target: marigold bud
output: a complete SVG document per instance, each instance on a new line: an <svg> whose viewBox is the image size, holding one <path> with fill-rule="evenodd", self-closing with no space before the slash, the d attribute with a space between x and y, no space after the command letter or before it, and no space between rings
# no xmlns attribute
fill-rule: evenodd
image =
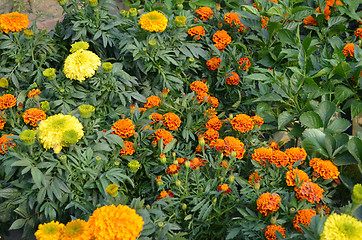
<svg viewBox="0 0 362 240"><path fill-rule="evenodd" d="M270 222L272 225L275 225L277 221L277 218L274 216L272 216Z"/></svg>
<svg viewBox="0 0 362 240"><path fill-rule="evenodd" d="M41 109L45 112L48 112L50 109L49 102L47 101L42 101L40 104Z"/></svg>
<svg viewBox="0 0 362 240"><path fill-rule="evenodd" d="M0 87L2 88L6 88L8 85L8 80L5 78L1 78L0 81Z"/></svg>
<svg viewBox="0 0 362 240"><path fill-rule="evenodd" d="M200 148L204 148L205 144L205 141L203 136L199 136L198 141L199 139L199 145L202 147Z"/></svg>
<svg viewBox="0 0 362 240"><path fill-rule="evenodd" d="M134 17L138 15L138 12L136 8L130 8L129 10L130 16Z"/></svg>
<svg viewBox="0 0 362 240"><path fill-rule="evenodd" d="M113 64L109 62L105 62L102 64L102 68L105 73L111 73L113 68Z"/></svg>
<svg viewBox="0 0 362 240"><path fill-rule="evenodd" d="M24 145L29 146L33 145L35 142L37 131L33 130L24 130L19 136L20 140L22 140L24 144Z"/></svg>
<svg viewBox="0 0 362 240"><path fill-rule="evenodd" d="M151 207L148 203L148 205L146 205L146 209L149 210L151 209Z"/></svg>
<svg viewBox="0 0 362 240"><path fill-rule="evenodd" d="M190 163L191 165L190 161L186 160L188 161L185 161L185 166L186 168L190 168Z"/></svg>
<svg viewBox="0 0 362 240"><path fill-rule="evenodd" d="M260 188L260 184L261 183L257 182L255 183L254 184L254 189L259 190Z"/></svg>
<svg viewBox="0 0 362 240"><path fill-rule="evenodd" d="M128 163L128 167L130 168L131 172L135 173L140 168L141 164L136 160L133 160Z"/></svg>
<svg viewBox="0 0 362 240"><path fill-rule="evenodd" d="M182 10L183 8L183 4L177 4L177 8L178 10Z"/></svg>
<svg viewBox="0 0 362 240"><path fill-rule="evenodd" d="M98 6L98 0L89 0L89 3L92 8L93 6L93 8Z"/></svg>
<svg viewBox="0 0 362 240"><path fill-rule="evenodd" d="M181 181L180 180L176 180L175 184L177 185L175 186L181 186Z"/></svg>
<svg viewBox="0 0 362 240"><path fill-rule="evenodd" d="M236 152L235 151L231 151L231 155L230 153L231 158L235 158L236 156Z"/></svg>
<svg viewBox="0 0 362 240"><path fill-rule="evenodd" d="M61 161L64 162L67 160L67 156L65 155L61 155L60 158Z"/></svg>
<svg viewBox="0 0 362 240"><path fill-rule="evenodd" d="M289 213L292 214L294 214L296 211L297 210L293 207L289 209Z"/></svg>
<svg viewBox="0 0 362 240"><path fill-rule="evenodd" d="M86 105L84 104L80 106L79 105L78 109L80 113L80 116L84 119L88 119L93 115L91 114L95 111L95 107L91 105Z"/></svg>
<svg viewBox="0 0 362 240"><path fill-rule="evenodd" d="M105 190L112 198L116 198L114 197L118 196L118 188L117 184L109 184Z"/></svg>
<svg viewBox="0 0 362 240"><path fill-rule="evenodd" d="M159 228L161 228L165 225L164 224L163 222L159 222L158 225Z"/></svg>
<svg viewBox="0 0 362 240"><path fill-rule="evenodd" d="M165 155L166 154L162 153L160 155L160 162L163 164L165 164L167 160Z"/></svg>
<svg viewBox="0 0 362 240"><path fill-rule="evenodd" d="M221 9L221 6L219 2L218 4L216 4L215 10L218 11L222 10Z"/></svg>
<svg viewBox="0 0 362 240"><path fill-rule="evenodd" d="M354 184L352 195L352 200L354 204L362 204L362 185L360 184L356 184L355 186Z"/></svg>
<svg viewBox="0 0 362 240"><path fill-rule="evenodd" d="M49 81L50 80L54 80L56 78L55 69L53 68L47 68L47 69L43 71L43 76L47 77Z"/></svg>
<svg viewBox="0 0 362 240"><path fill-rule="evenodd" d="M230 175L228 180L229 180L230 183L233 183L235 180L235 176L234 175Z"/></svg>
<svg viewBox="0 0 362 240"><path fill-rule="evenodd" d="M187 205L185 203L182 205L182 209L185 210L187 209Z"/></svg>

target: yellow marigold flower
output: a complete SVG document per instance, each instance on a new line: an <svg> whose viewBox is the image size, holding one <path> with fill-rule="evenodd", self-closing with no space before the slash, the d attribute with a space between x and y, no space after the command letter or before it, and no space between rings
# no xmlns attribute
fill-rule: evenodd
<svg viewBox="0 0 362 240"><path fill-rule="evenodd" d="M213 40L215 43L215 47L222 51L226 48L227 45L231 43L231 38L229 34L224 30L220 30L222 31L217 31L213 36Z"/></svg>
<svg viewBox="0 0 362 240"><path fill-rule="evenodd" d="M310 160L310 165L314 170L317 173L325 179L338 179L338 177L340 173L338 170L337 166L332 162L328 160L323 160L318 158L314 158Z"/></svg>
<svg viewBox="0 0 362 240"><path fill-rule="evenodd" d="M228 74L227 73L225 80L228 85L238 85L239 81L239 79L240 79L238 74L236 72L232 72Z"/></svg>
<svg viewBox="0 0 362 240"><path fill-rule="evenodd" d="M185 16L176 16L175 19L176 26L181 27L185 26L185 24L186 20L187 20Z"/></svg>
<svg viewBox="0 0 362 240"><path fill-rule="evenodd" d="M11 94L4 94L4 95L0 97L0 110L2 110L14 107L16 104L17 99Z"/></svg>
<svg viewBox="0 0 362 240"><path fill-rule="evenodd" d="M161 103L161 99L158 97L153 95L147 98L147 103L144 104L144 107L149 109L150 108L157 106L158 107Z"/></svg>
<svg viewBox="0 0 362 240"><path fill-rule="evenodd" d="M279 150L275 150L274 152L273 150L271 157L269 161L271 164L275 164L277 167L281 167L281 166L285 167L289 162L289 158L288 155L283 152Z"/></svg>
<svg viewBox="0 0 362 240"><path fill-rule="evenodd" d="M265 236L267 240L275 240L277 239L276 235L276 231L280 232L283 236L285 239L285 228L281 226L275 225L276 224L267 226L266 230L265 231Z"/></svg>
<svg viewBox="0 0 362 240"><path fill-rule="evenodd" d="M276 193L272 193L266 192L268 193L264 193L258 198L257 203L257 209L263 216L267 216L268 214L273 213L279 209L279 204L281 200L280 196Z"/></svg>
<svg viewBox="0 0 362 240"><path fill-rule="evenodd" d="M247 70L251 65L250 60L247 58L240 58L239 62L237 63L241 66L238 67L241 68L243 70Z"/></svg>
<svg viewBox="0 0 362 240"><path fill-rule="evenodd" d="M26 110L26 111L22 116L25 123L28 124L30 123L30 125L35 127L38 126L38 122L42 120L46 119L46 115L44 111L37 108L33 108Z"/></svg>
<svg viewBox="0 0 362 240"><path fill-rule="evenodd" d="M297 147L293 147L285 150L285 153L288 155L289 159L289 164L292 165L296 162L300 160L301 160L300 164L302 164L306 158L307 157L307 153L306 152L303 148Z"/></svg>
<svg viewBox="0 0 362 240"><path fill-rule="evenodd" d="M241 22L239 18L241 16L236 13L226 13L224 17L224 22L231 25L231 27L235 27L239 25L238 31L242 33L245 27Z"/></svg>
<svg viewBox="0 0 362 240"><path fill-rule="evenodd" d="M128 206L119 205L117 206L111 205L109 206L104 206L95 210L89 218L88 223L91 229L94 229L94 240L119 240L123 239L136 240L143 228L144 221L143 221L142 217L137 214L135 210L128 207Z"/></svg>
<svg viewBox="0 0 362 240"><path fill-rule="evenodd" d="M5 78L1 78L0 81L0 87L2 88L6 88L8 85L8 80Z"/></svg>
<svg viewBox="0 0 362 240"><path fill-rule="evenodd" d="M256 149L254 150L254 154L252 154L252 160L257 161L260 165L261 163L262 160L263 162L263 167L265 167L266 162L269 162L272 154L273 150L269 148L267 148L261 147L263 148Z"/></svg>
<svg viewBox="0 0 362 240"><path fill-rule="evenodd" d="M324 228L322 233L320 237L321 240L336 240L334 239L343 240L357 240L361 239L362 226L362 222L351 216L344 214L340 215L336 213L329 215L324 225Z"/></svg>
<svg viewBox="0 0 362 240"><path fill-rule="evenodd" d="M37 131L33 130L24 130L19 136L20 140L22 140L24 144L24 145L29 146L33 145L35 142L36 137L37 133Z"/></svg>
<svg viewBox="0 0 362 240"><path fill-rule="evenodd" d="M98 0L89 0L89 3L91 7L95 7L98 6Z"/></svg>
<svg viewBox="0 0 362 240"><path fill-rule="evenodd" d="M222 126L222 124L220 120L217 116L213 115L215 116L211 117L205 125L206 128L209 129L219 130Z"/></svg>
<svg viewBox="0 0 362 240"><path fill-rule="evenodd" d="M0 152L1 154L5 154L8 150L8 148L14 145L15 145L15 143L11 143L8 141L14 140L10 137L14 135L13 134L9 134L7 135L3 135L0 139Z"/></svg>
<svg viewBox="0 0 362 240"><path fill-rule="evenodd" d="M362 185L360 184L356 184L355 186L354 184L352 195L352 199L353 203L358 204L362 204Z"/></svg>
<svg viewBox="0 0 362 240"><path fill-rule="evenodd" d="M234 130L236 130L242 133L248 132L249 131L253 129L254 125L254 123L251 117L245 114L239 114L231 120L230 121L231 124Z"/></svg>
<svg viewBox="0 0 362 240"><path fill-rule="evenodd" d="M242 159L244 155L245 152L244 145L238 138L234 138L234 137L229 136L224 138L224 155L226 156L230 156L231 154L231 152L236 152L236 158L238 159Z"/></svg>
<svg viewBox="0 0 362 240"><path fill-rule="evenodd" d="M25 29L24 31L24 35L28 36L29 37L33 36L34 34L34 32L33 31L29 29Z"/></svg>
<svg viewBox="0 0 362 240"><path fill-rule="evenodd" d="M101 61L99 57L94 53L90 51L81 49L69 55L65 60L63 72L65 73L66 77L73 80L77 80L81 82L88 78L92 77L95 73L99 66L101 66Z"/></svg>
<svg viewBox="0 0 362 240"><path fill-rule="evenodd" d="M205 31L203 27L201 26L198 26L191 28L186 32L192 37L194 37L194 39L199 40L201 36L205 36Z"/></svg>
<svg viewBox="0 0 362 240"><path fill-rule="evenodd" d="M128 165L128 166L131 170L131 171L135 173L140 168L141 164L136 160L133 160L129 162Z"/></svg>
<svg viewBox="0 0 362 240"><path fill-rule="evenodd" d="M121 119L116 122L115 122L111 128L112 130L116 130L111 134L116 134L123 138L132 137L135 132L135 127L131 119Z"/></svg>
<svg viewBox="0 0 362 240"><path fill-rule="evenodd" d="M162 137L163 141L164 146L171 142L174 139L171 133L168 131L164 129L159 129L154 133L155 141L158 143L161 139Z"/></svg>
<svg viewBox="0 0 362 240"><path fill-rule="evenodd" d="M210 60L208 60L206 64L207 64L207 68L212 71L213 71L219 68L220 67L221 59L216 57L211 58Z"/></svg>
<svg viewBox="0 0 362 240"><path fill-rule="evenodd" d="M126 155L133 155L133 154L135 151L133 142L125 141L124 140L125 145L125 149L122 148L120 151L120 154L121 156Z"/></svg>
<svg viewBox="0 0 362 240"><path fill-rule="evenodd" d="M80 115L83 119L87 119L91 117L92 113L95 111L95 107L91 105L88 105L84 104L80 106L79 105L78 109L80 113Z"/></svg>
<svg viewBox="0 0 362 240"><path fill-rule="evenodd" d="M304 171L298 169L294 169L289 171L286 173L286 182L288 186L297 186L295 185L300 184L303 182L309 182L311 181L309 177ZM296 182L296 178L298 177L298 182Z"/></svg>
<svg viewBox="0 0 362 240"><path fill-rule="evenodd" d="M140 25L142 29L152 32L162 32L166 29L168 20L165 15L155 10L155 11L150 12L142 15L139 21L139 25Z"/></svg>
<svg viewBox="0 0 362 240"><path fill-rule="evenodd" d="M262 124L264 124L263 118L257 115L255 115L251 117L254 124L255 125L256 125L260 128Z"/></svg>
<svg viewBox="0 0 362 240"><path fill-rule="evenodd" d="M13 32L19 32L27 27L29 23L28 16L29 15L18 13L17 11L12 13L2 14L0 16L0 30L6 33Z"/></svg>
<svg viewBox="0 0 362 240"><path fill-rule="evenodd" d="M77 51L82 49L83 50L87 50L89 47L89 43L83 41L80 41L73 43L71 46L70 52L73 53Z"/></svg>
<svg viewBox="0 0 362 240"><path fill-rule="evenodd" d="M67 131L72 130L76 133L76 140L78 141L82 138L84 134L83 127L79 120L73 116L60 114L58 114L49 117L46 119L40 122L38 130L39 130L39 137L40 143L42 143L44 148L47 149L53 148L55 153L59 153L63 147L67 146L63 139L63 136Z"/></svg>
<svg viewBox="0 0 362 240"><path fill-rule="evenodd" d="M60 223L57 221L52 221L48 223L41 224L38 226L38 230L35 232L35 236L37 240L50 240L48 239L56 240L60 240L61 235L64 228L64 224Z"/></svg>
<svg viewBox="0 0 362 240"><path fill-rule="evenodd" d="M300 209L294 218L293 221L293 225L295 229L299 232L303 232L303 231L298 224L301 224L309 227L311 220L312 217L316 215L316 213L314 210L310 209Z"/></svg>
<svg viewBox="0 0 362 240"><path fill-rule="evenodd" d="M348 57L353 57L354 55L354 44L352 43L347 43L342 51L345 56Z"/></svg>
<svg viewBox="0 0 362 240"><path fill-rule="evenodd" d="M320 200L323 199L323 192L326 192L317 184L312 182L306 181L304 182L303 182L301 186L297 187L296 186L294 190L296 191L296 197L300 200L306 199L308 201L312 203L317 202L318 204Z"/></svg>
<svg viewBox="0 0 362 240"><path fill-rule="evenodd" d="M176 130L180 127L181 121L181 120L176 114L172 113L167 113L163 115L163 125L168 126L166 127L170 130Z"/></svg>
<svg viewBox="0 0 362 240"><path fill-rule="evenodd" d="M111 197L116 197L118 194L118 188L117 184L109 184L105 190Z"/></svg>
<svg viewBox="0 0 362 240"><path fill-rule="evenodd" d="M90 240L93 234L94 230L89 228L89 224L85 221L80 219L78 219L67 223L63 229L63 232L61 238L63 240Z"/></svg>
<svg viewBox="0 0 362 240"><path fill-rule="evenodd" d="M53 68L48 68L43 71L43 76L47 77L49 80L54 80L56 78L55 69Z"/></svg>
<svg viewBox="0 0 362 240"><path fill-rule="evenodd" d="M200 7L200 8L196 10L196 15L197 13L200 19L205 21L209 19L210 17L211 19L213 15L213 11L208 7Z"/></svg>
<svg viewBox="0 0 362 240"><path fill-rule="evenodd" d="M193 92L196 92L196 94L199 94L208 92L208 88L206 84L201 81L195 81L191 83L190 87Z"/></svg>

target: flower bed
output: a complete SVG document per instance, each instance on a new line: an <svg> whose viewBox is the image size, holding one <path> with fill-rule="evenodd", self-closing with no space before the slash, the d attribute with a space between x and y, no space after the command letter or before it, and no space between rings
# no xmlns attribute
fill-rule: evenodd
<svg viewBox="0 0 362 240"><path fill-rule="evenodd" d="M27 29L27 15L16 13L0 15L0 47L1 51L0 86L0 123L2 134L0 140L0 235L6 235L9 229L24 229L24 239L34 234L37 239L280 239L358 239L362 228L362 188L361 184L362 136L349 136L350 121L362 112L361 91L361 30L358 26L361 16L357 4L338 1L255 1L254 6L227 1L217 4L212 1L166 1L162 4L151 1L132 5L130 9L111 16L107 1L63 0L59 2L66 15L53 31ZM292 140L276 143L271 137L277 131L285 131ZM338 117L339 112L345 114L344 118ZM145 12L139 17L140 8Z"/></svg>

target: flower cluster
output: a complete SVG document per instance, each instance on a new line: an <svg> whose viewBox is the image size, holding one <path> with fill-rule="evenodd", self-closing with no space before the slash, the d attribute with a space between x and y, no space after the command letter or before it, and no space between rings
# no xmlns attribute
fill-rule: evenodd
<svg viewBox="0 0 362 240"><path fill-rule="evenodd" d="M273 151L271 148L267 148L263 147L261 148L255 149L253 154L252 155L252 159L260 164L263 162L263 167L265 167L266 162L269 162L271 158Z"/></svg>
<svg viewBox="0 0 362 240"><path fill-rule="evenodd" d="M244 145L238 138L230 137L232 136L228 136L224 138L224 152L223 152L225 156L230 156L232 152L235 152L236 154L236 158L238 159L242 159L244 155L245 152Z"/></svg>
<svg viewBox="0 0 362 240"><path fill-rule="evenodd" d="M305 159L306 159L307 155L306 151L302 148L298 147L293 147L285 150L285 154L289 157L289 164L292 165L298 161L301 160L300 164L302 164Z"/></svg>

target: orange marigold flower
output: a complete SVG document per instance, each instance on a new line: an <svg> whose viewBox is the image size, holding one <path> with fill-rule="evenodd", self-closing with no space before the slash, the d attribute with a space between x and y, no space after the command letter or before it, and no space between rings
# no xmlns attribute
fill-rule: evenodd
<svg viewBox="0 0 362 240"><path fill-rule="evenodd" d="M288 155L283 152L279 150L274 150L276 151L273 151L271 156L270 160L269 160L271 164L275 164L277 167L281 167L281 166L285 167L289 162L289 158Z"/></svg>
<svg viewBox="0 0 362 240"><path fill-rule="evenodd" d="M285 228L281 226L275 225L275 224L273 225L268 225L266 228L265 232L265 236L267 240L275 240L277 239L276 235L276 231L280 232L285 239Z"/></svg>
<svg viewBox="0 0 362 240"><path fill-rule="evenodd" d="M228 74L227 73L225 80L228 85L238 85L239 81L239 79L240 79L238 74L236 72L232 72Z"/></svg>
<svg viewBox="0 0 362 240"><path fill-rule="evenodd" d="M132 137L135 132L135 125L133 124L131 119L121 119L116 122L115 122L111 128L113 130L112 134L116 134L123 138Z"/></svg>
<svg viewBox="0 0 362 240"><path fill-rule="evenodd" d="M140 112L144 112L148 109L146 108L139 108L139 112L142 113Z"/></svg>
<svg viewBox="0 0 362 240"><path fill-rule="evenodd" d="M244 145L239 139L229 136L227 137L225 137L224 142L225 143L224 150L224 155L229 157L232 151L236 152L236 158L241 159L243 158L245 152Z"/></svg>
<svg viewBox="0 0 362 240"><path fill-rule="evenodd" d="M218 139L219 138L219 134L218 131L215 130L211 128L207 130L204 134L204 139L208 140L209 141L213 141Z"/></svg>
<svg viewBox="0 0 362 240"><path fill-rule="evenodd" d="M213 36L213 41L214 41L216 45L214 46L216 47L221 51L223 51L227 45L231 43L231 38L229 34L224 30L219 30L221 31L217 31Z"/></svg>
<svg viewBox="0 0 362 240"><path fill-rule="evenodd" d="M168 175L172 175L177 174L180 169L180 166L176 165L177 164L173 164L169 166L166 170L166 171Z"/></svg>
<svg viewBox="0 0 362 240"><path fill-rule="evenodd" d="M269 23L269 18L265 16L261 16L261 20L262 24L261 23L262 28L267 29L268 21Z"/></svg>
<svg viewBox="0 0 362 240"><path fill-rule="evenodd" d="M94 240L106 240L125 239L136 240L143 228L144 221L142 217L136 213L136 210L129 208L131 207L120 205L117 206L113 205L104 206L95 210L88 220L89 228L94 230L93 233Z"/></svg>
<svg viewBox="0 0 362 240"><path fill-rule="evenodd" d="M2 130L3 129L5 124L7 124L5 123L7 122L2 119L0 119L0 130Z"/></svg>
<svg viewBox="0 0 362 240"><path fill-rule="evenodd" d="M328 215L330 214L330 210L328 206L327 205L323 205L319 204L316 207L316 213L320 215Z"/></svg>
<svg viewBox="0 0 362 240"><path fill-rule="evenodd" d="M14 139L8 137L13 136L13 134L8 134L10 135L3 135L0 139L0 152L1 154L5 154L7 152L8 148L14 145L16 144L14 143L10 143L8 142Z"/></svg>
<svg viewBox="0 0 362 240"><path fill-rule="evenodd" d="M293 148L286 149L285 152L288 155L289 159L289 164L292 165L298 161L301 160L300 164L302 164L306 158L307 157L307 153L306 152L303 148L297 147L291 147Z"/></svg>
<svg viewBox="0 0 362 240"><path fill-rule="evenodd" d="M254 154L252 154L252 160L257 161L260 165L261 163L262 160L263 162L263 167L265 167L266 162L269 162L272 154L273 150L269 148L262 147L254 150Z"/></svg>
<svg viewBox="0 0 362 240"><path fill-rule="evenodd" d="M161 191L160 195L157 197L157 200L163 199L163 198L167 197L167 196L171 198L172 197L175 195L170 191L172 190L167 190L169 191Z"/></svg>
<svg viewBox="0 0 362 240"><path fill-rule="evenodd" d="M42 92L38 89L33 89L29 91L27 97L30 98L31 98L40 94Z"/></svg>
<svg viewBox="0 0 362 240"><path fill-rule="evenodd" d="M207 68L212 71L213 71L219 68L220 67L221 59L216 57L211 58L210 60L208 60L206 64L207 64Z"/></svg>
<svg viewBox="0 0 362 240"><path fill-rule="evenodd" d="M27 28L28 24L29 24L28 15L19 13L17 11L12 13L2 14L0 16L0 31L2 31L6 33L13 32L19 32L24 29Z"/></svg>
<svg viewBox="0 0 362 240"><path fill-rule="evenodd" d="M183 163L188 159L182 158L178 158L176 159L179 165L185 164Z"/></svg>
<svg viewBox="0 0 362 240"><path fill-rule="evenodd" d="M194 81L190 86L191 90L197 94L207 93L208 92L208 88L206 84L201 81Z"/></svg>
<svg viewBox="0 0 362 240"><path fill-rule="evenodd" d="M215 97L210 97L212 96L208 97L208 98L207 102L211 104L214 108L217 108L219 104L219 103L218 99Z"/></svg>
<svg viewBox="0 0 362 240"><path fill-rule="evenodd" d="M219 118L218 117L214 115L215 116L213 116L209 119L205 125L207 129L211 129L218 130L222 127L222 124Z"/></svg>
<svg viewBox="0 0 362 240"><path fill-rule="evenodd" d="M217 189L219 192L222 191L222 194L227 194L231 192L231 188L226 184L221 184L223 185L219 185L218 184Z"/></svg>
<svg viewBox="0 0 362 240"><path fill-rule="evenodd" d="M202 149L200 145L201 144L198 144L195 150L196 153L202 153Z"/></svg>
<svg viewBox="0 0 362 240"><path fill-rule="evenodd" d="M316 26L318 22L317 20L310 15L311 16L306 17L303 21L303 22L305 25L309 25Z"/></svg>
<svg viewBox="0 0 362 240"><path fill-rule="evenodd" d="M303 232L303 231L299 225L297 224L301 224L309 227L311 220L312 217L316 215L316 213L314 210L310 209L300 209L294 218L293 221L293 225L295 229L299 232Z"/></svg>
<svg viewBox="0 0 362 240"><path fill-rule="evenodd" d="M46 119L46 114L44 111L37 108L31 108L27 110L26 111L22 116L25 123L28 124L30 123L30 125L35 127L38 126L38 122L42 120Z"/></svg>
<svg viewBox="0 0 362 240"><path fill-rule="evenodd" d="M354 55L354 44L352 43L347 43L342 51L345 56L348 57L350 56L351 57L355 56Z"/></svg>
<svg viewBox="0 0 362 240"><path fill-rule="evenodd" d="M120 156L127 155L133 155L133 154L135 151L134 146L133 148L134 144L133 142L125 141L124 140L125 145L125 149L122 148L120 151Z"/></svg>
<svg viewBox="0 0 362 240"><path fill-rule="evenodd" d="M4 95L0 97L0 110L2 110L14 107L16 104L17 99L11 94L4 94Z"/></svg>
<svg viewBox="0 0 362 240"><path fill-rule="evenodd" d="M205 166L204 162L205 163L207 163L207 161L197 157L194 157L196 158L192 158L194 159L190 161L190 168L194 170L197 169L202 166Z"/></svg>
<svg viewBox="0 0 362 240"><path fill-rule="evenodd" d="M257 209L263 216L267 216L268 214L273 213L279 209L279 203L281 200L280 196L276 193L272 193L266 192L268 193L264 193L258 198L257 203Z"/></svg>
<svg viewBox="0 0 362 240"><path fill-rule="evenodd" d="M180 127L181 121L181 120L176 114L172 113L167 113L163 115L163 125L168 126L166 127L170 130L176 130Z"/></svg>
<svg viewBox="0 0 362 240"><path fill-rule="evenodd" d="M205 93L201 92L203 93L198 94L196 97L196 98L198 101L198 103L204 102L208 102L208 100L210 96L209 94Z"/></svg>
<svg viewBox="0 0 362 240"><path fill-rule="evenodd" d="M256 125L260 128L263 123L264 123L263 118L257 115L255 115L251 117L252 121L253 121L254 125Z"/></svg>
<svg viewBox="0 0 362 240"><path fill-rule="evenodd" d="M354 33L356 37L362 38L362 28L357 28L357 29Z"/></svg>
<svg viewBox="0 0 362 240"><path fill-rule="evenodd" d="M158 113L153 113L152 112L151 117L153 121L154 122L149 123L152 124L156 123L162 120L163 119L163 115Z"/></svg>
<svg viewBox="0 0 362 240"><path fill-rule="evenodd" d="M228 166L228 162L224 160L218 165L224 167L226 169Z"/></svg>
<svg viewBox="0 0 362 240"><path fill-rule="evenodd" d="M253 129L254 125L254 123L251 117L245 114L239 114L233 118L230 122L234 130L236 130L242 133L248 132L249 131Z"/></svg>
<svg viewBox="0 0 362 240"><path fill-rule="evenodd" d="M256 172L252 173L249 177L249 178L248 182L252 185L259 182L263 177L260 177L258 173L259 172Z"/></svg>
<svg viewBox="0 0 362 240"><path fill-rule="evenodd" d="M338 177L340 173L338 170L337 166L332 162L328 160L322 160L318 158L313 158L310 162L310 166L313 167L314 171L324 178L325 179L338 179Z"/></svg>
<svg viewBox="0 0 362 240"><path fill-rule="evenodd" d="M187 32L191 37L195 36L194 39L199 40L201 36L205 36L205 31L203 27L201 26L195 26L197 27L190 28Z"/></svg>
<svg viewBox="0 0 362 240"><path fill-rule="evenodd" d="M320 186L315 183L307 181L305 182L303 182L301 186L299 188L295 187L296 195L296 197L300 200L306 199L308 201L312 203L317 202L318 204L320 200L323 199L323 192L325 192Z"/></svg>
<svg viewBox="0 0 362 240"><path fill-rule="evenodd" d="M237 63L241 66L238 67L241 68L243 70L247 70L251 65L251 63L249 59L247 58L240 58L239 62Z"/></svg>
<svg viewBox="0 0 362 240"><path fill-rule="evenodd" d="M300 184L303 182L309 182L311 181L309 177L304 171L298 169L294 169L289 171L286 173L286 182L288 186L295 186ZM298 177L298 182L295 181L297 180L296 178Z"/></svg>
<svg viewBox="0 0 362 240"><path fill-rule="evenodd" d="M213 141L209 144L210 148L215 148L216 151L223 151L225 146L225 143L223 139L218 139Z"/></svg>
<svg viewBox="0 0 362 240"><path fill-rule="evenodd" d="M268 146L273 150L279 150L279 144L277 142L273 141L269 142Z"/></svg>
<svg viewBox="0 0 362 240"><path fill-rule="evenodd" d="M160 104L161 103L161 99L158 97L153 95L147 98L147 103L144 104L144 107L148 109L156 106L158 107Z"/></svg>
<svg viewBox="0 0 362 240"><path fill-rule="evenodd" d="M217 113L215 109L215 108L212 107L210 108L205 111L205 115L209 118L215 116Z"/></svg>
<svg viewBox="0 0 362 240"><path fill-rule="evenodd" d="M155 178L156 182L161 182L163 180L161 178L163 177L161 175Z"/></svg>
<svg viewBox="0 0 362 240"><path fill-rule="evenodd" d="M231 27L237 27L238 24L239 26L238 31L242 33L245 27L241 22L239 18L241 16L237 14L232 12L233 13L226 13L224 17L224 22L231 25Z"/></svg>
<svg viewBox="0 0 362 240"><path fill-rule="evenodd" d="M209 7L200 7L200 8L196 10L196 14L198 14L198 16L201 20L205 21L212 17L214 13L213 12Z"/></svg>
<svg viewBox="0 0 362 240"><path fill-rule="evenodd" d="M168 143L169 143L174 139L172 134L168 131L164 129L159 129L154 133L155 141L158 143L161 138L163 139L163 143L165 147Z"/></svg>

